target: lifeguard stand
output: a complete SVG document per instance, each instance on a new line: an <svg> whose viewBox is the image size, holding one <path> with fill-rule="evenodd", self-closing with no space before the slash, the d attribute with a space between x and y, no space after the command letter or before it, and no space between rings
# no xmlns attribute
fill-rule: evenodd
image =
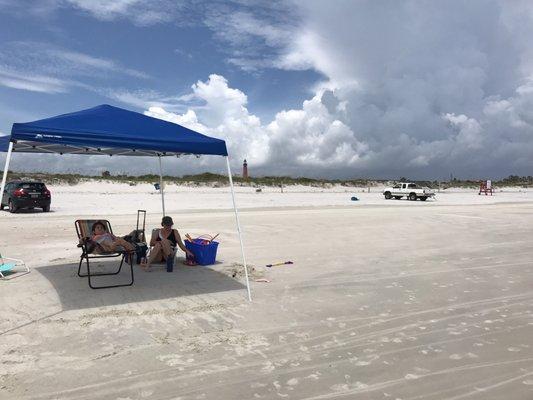
<svg viewBox="0 0 533 400"><path fill-rule="evenodd" d="M491 180L487 180L485 181L481 181L480 186L479 193L477 194L481 195L483 193L488 196L489 192L492 197L493 193L493 189Z"/></svg>

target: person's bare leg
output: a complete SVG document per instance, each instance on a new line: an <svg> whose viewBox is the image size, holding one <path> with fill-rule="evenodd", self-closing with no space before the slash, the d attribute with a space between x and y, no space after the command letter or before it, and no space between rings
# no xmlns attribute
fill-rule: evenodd
<svg viewBox="0 0 533 400"><path fill-rule="evenodd" d="M117 237L116 239L116 243L121 246L128 251L132 251L136 248L132 244L123 239L124 238Z"/></svg>
<svg viewBox="0 0 533 400"><path fill-rule="evenodd" d="M141 267L146 270L150 269L151 264L155 262L161 261L162 257L163 257L162 248L160 242L157 242L153 247L148 258L147 262L143 264L141 264Z"/></svg>
<svg viewBox="0 0 533 400"><path fill-rule="evenodd" d="M162 253L165 259L165 261L168 257L173 255L174 251L172 247L171 243L169 240L165 239L160 242L162 247Z"/></svg>
<svg viewBox="0 0 533 400"><path fill-rule="evenodd" d="M113 243L116 251L116 246L120 246L127 252L125 260L128 264L133 263L133 259L135 248L133 245L122 238L121 237L117 237Z"/></svg>

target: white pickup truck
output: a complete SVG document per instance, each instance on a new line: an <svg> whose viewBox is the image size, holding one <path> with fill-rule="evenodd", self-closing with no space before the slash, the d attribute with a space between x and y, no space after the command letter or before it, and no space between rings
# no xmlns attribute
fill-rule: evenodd
<svg viewBox="0 0 533 400"><path fill-rule="evenodd" d="M383 192L385 199L393 199L391 198L400 199L405 196L410 200L415 201L418 199L424 201L435 196L435 192L429 188L425 187L420 187L414 183L398 183L393 186L385 188Z"/></svg>

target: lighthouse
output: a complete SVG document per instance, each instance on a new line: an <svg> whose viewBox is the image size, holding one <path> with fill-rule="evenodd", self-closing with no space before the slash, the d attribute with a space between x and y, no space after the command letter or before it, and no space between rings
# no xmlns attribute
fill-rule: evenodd
<svg viewBox="0 0 533 400"><path fill-rule="evenodd" d="M247 163L246 159L244 159L243 166L243 170L242 175L243 179L248 179L248 172Z"/></svg>

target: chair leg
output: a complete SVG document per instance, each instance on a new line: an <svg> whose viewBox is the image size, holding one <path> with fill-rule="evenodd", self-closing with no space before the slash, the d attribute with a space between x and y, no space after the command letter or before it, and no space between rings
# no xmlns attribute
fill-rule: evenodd
<svg viewBox="0 0 533 400"><path fill-rule="evenodd" d="M79 277L81 277L86 276L81 274L81 267L83 260L83 256L81 256L80 259L77 273Z"/></svg>
<svg viewBox="0 0 533 400"><path fill-rule="evenodd" d="M101 273L94 273L90 275L94 276L99 276L116 275L120 273L124 260L125 255L122 255L121 260L119 267L115 272ZM78 276L81 277L87 277L89 273L81 273L81 268L83 261L84 257L87 264L87 271L89 271L89 257L87 256L83 257L83 254L80 258L79 266L78 271Z"/></svg>
<svg viewBox="0 0 533 400"><path fill-rule="evenodd" d="M133 261L133 257L130 257L129 261L130 269L130 275L131 279L130 279L129 283L120 284L112 285L108 285L96 286L92 284L91 277L97 276L108 275L115 275L119 273L121 269L122 265L124 261L124 254L121 259L120 267L116 273L92 274L91 275L90 270L89 261L87 257L87 274L89 287L92 289L99 289L131 286L134 282Z"/></svg>

